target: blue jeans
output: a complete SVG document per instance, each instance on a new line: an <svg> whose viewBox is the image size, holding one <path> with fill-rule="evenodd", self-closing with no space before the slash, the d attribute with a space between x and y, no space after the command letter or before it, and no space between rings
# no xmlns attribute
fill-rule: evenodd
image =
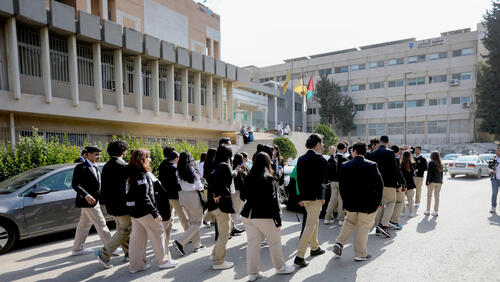
<svg viewBox="0 0 500 282"><path fill-rule="evenodd" d="M491 203L494 208L497 206L497 197L500 184L500 179L493 179L491 180L492 186L492 196Z"/></svg>

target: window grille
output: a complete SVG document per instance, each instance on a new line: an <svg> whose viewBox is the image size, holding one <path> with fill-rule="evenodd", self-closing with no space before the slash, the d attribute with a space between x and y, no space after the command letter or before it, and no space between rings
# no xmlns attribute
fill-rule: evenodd
<svg viewBox="0 0 500 282"><path fill-rule="evenodd" d="M114 66L114 56L112 52L104 51L106 52L101 52L101 59L102 81L102 87L105 89L114 91L115 89Z"/></svg>
<svg viewBox="0 0 500 282"><path fill-rule="evenodd" d="M92 86L94 85L93 78L93 58L92 49L90 46L77 44L77 51L78 73L78 81L80 85Z"/></svg>
<svg viewBox="0 0 500 282"><path fill-rule="evenodd" d="M142 69L143 89L143 96L151 96L152 92L151 94L151 65L149 64L142 64Z"/></svg>
<svg viewBox="0 0 500 282"><path fill-rule="evenodd" d="M159 68L159 98L162 99L167 99L167 66L165 65L160 65Z"/></svg>
<svg viewBox="0 0 500 282"><path fill-rule="evenodd" d="M30 76L41 77L41 60L40 55L41 51L40 46L40 36L39 32L35 32L18 26L17 32L18 42L19 61L20 67L19 65L20 74Z"/></svg>
<svg viewBox="0 0 500 282"><path fill-rule="evenodd" d="M55 37L50 37L49 43L50 49L51 74L51 78L58 81L69 82L68 54L67 40Z"/></svg>

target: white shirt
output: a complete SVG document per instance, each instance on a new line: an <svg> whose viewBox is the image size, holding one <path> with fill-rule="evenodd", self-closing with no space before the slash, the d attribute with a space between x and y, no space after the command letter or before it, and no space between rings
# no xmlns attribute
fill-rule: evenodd
<svg viewBox="0 0 500 282"><path fill-rule="evenodd" d="M204 162L201 162L199 163L197 168L200 176L202 178L204 174Z"/></svg>
<svg viewBox="0 0 500 282"><path fill-rule="evenodd" d="M202 191L204 186L203 185L201 182L200 177L197 173L194 173L195 179L194 178L194 183L189 183L183 180L179 177L178 172L176 172L181 188L182 191Z"/></svg>

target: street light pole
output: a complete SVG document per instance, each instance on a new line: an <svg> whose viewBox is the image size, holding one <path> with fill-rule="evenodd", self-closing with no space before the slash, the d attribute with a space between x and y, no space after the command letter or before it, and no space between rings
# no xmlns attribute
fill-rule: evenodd
<svg viewBox="0 0 500 282"><path fill-rule="evenodd" d="M404 75L404 141L404 145L407 145L407 76L408 72L405 72Z"/></svg>

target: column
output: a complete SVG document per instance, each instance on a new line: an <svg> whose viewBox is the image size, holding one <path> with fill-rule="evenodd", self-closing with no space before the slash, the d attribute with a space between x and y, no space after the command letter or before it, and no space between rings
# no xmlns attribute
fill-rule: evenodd
<svg viewBox="0 0 500 282"><path fill-rule="evenodd" d="M213 106L214 108L213 101L213 81L212 76L209 75L205 77L206 93L206 103L207 115L210 122L213 118Z"/></svg>
<svg viewBox="0 0 500 282"><path fill-rule="evenodd" d="M173 64L171 64L167 66L167 97L168 109L170 117L171 118L173 118L175 114L175 100L174 96L175 92L175 82L174 73L175 69Z"/></svg>
<svg viewBox="0 0 500 282"><path fill-rule="evenodd" d="M278 105L277 103L278 99L276 95L274 98L273 96L274 112L274 124L273 129L277 130L277 125L279 121L278 120L278 113L277 109ZM266 127L269 125L265 124L265 128ZM267 114L265 118L267 119Z"/></svg>
<svg viewBox="0 0 500 282"><path fill-rule="evenodd" d="M20 76L19 71L19 57L18 55L16 21L15 17L12 17L7 20L6 29L8 45L7 51L7 57L9 68L9 75L10 89L13 93L13 98L17 99L17 100L21 98Z"/></svg>
<svg viewBox="0 0 500 282"><path fill-rule="evenodd" d="M307 120L307 104L306 95L304 95L303 102L303 106L301 110L302 112L303 123L302 126L302 132L306 132Z"/></svg>
<svg viewBox="0 0 500 282"><path fill-rule="evenodd" d="M226 105L227 119L231 122L235 121L234 120L234 116L233 99L233 82L229 82L228 80L226 88Z"/></svg>
<svg viewBox="0 0 500 282"><path fill-rule="evenodd" d="M195 73L194 74L194 96L195 112L195 116L197 120L200 120L201 116L201 72L197 72Z"/></svg>
<svg viewBox="0 0 500 282"><path fill-rule="evenodd" d="M134 88L134 94L136 97L136 109L137 113L142 113L142 94L143 90L142 79L142 60L141 55L135 55L134 58L134 80L133 84Z"/></svg>
<svg viewBox="0 0 500 282"><path fill-rule="evenodd" d="M268 125L268 109L265 109L263 110L264 114L264 128L267 129Z"/></svg>
<svg viewBox="0 0 500 282"><path fill-rule="evenodd" d="M46 103L51 103L52 101L51 77L50 60L49 34L47 26L40 28L40 30L41 59L42 67L42 77L44 88L45 99Z"/></svg>
<svg viewBox="0 0 500 282"><path fill-rule="evenodd" d="M188 69L186 68L181 70L181 87L182 107L182 112L186 120L189 118L189 113L188 94Z"/></svg>
<svg viewBox="0 0 500 282"><path fill-rule="evenodd" d="M103 105L103 99L102 78L101 55L101 47L99 42L92 44L93 62L93 72L94 88L94 92L96 103L97 109L102 109Z"/></svg>
<svg viewBox="0 0 500 282"><path fill-rule="evenodd" d="M11 144L13 151L15 148L16 141L15 128L15 124L14 113L10 113L10 130Z"/></svg>
<svg viewBox="0 0 500 282"><path fill-rule="evenodd" d="M214 40L210 38L209 41L210 39L210 52L209 56L213 58L214 58Z"/></svg>
<svg viewBox="0 0 500 282"><path fill-rule="evenodd" d="M295 93L292 93L292 101L291 105L292 111L292 123L291 128L293 132L295 129ZM286 124L283 125L286 126Z"/></svg>
<svg viewBox="0 0 500 282"><path fill-rule="evenodd" d="M117 108L119 112L122 112L124 108L123 85L123 81L122 50L120 49L115 49L114 52L114 62L115 66L114 70L115 88L116 100Z"/></svg>
<svg viewBox="0 0 500 282"><path fill-rule="evenodd" d="M155 59L152 63L152 69L151 73L152 79L152 91L153 115L158 116L160 112L159 91L159 61Z"/></svg>
<svg viewBox="0 0 500 282"><path fill-rule="evenodd" d="M253 129L253 122L252 124L253 117L253 113L252 111L248 111L248 116L249 124Z"/></svg>
<svg viewBox="0 0 500 282"><path fill-rule="evenodd" d="M78 73L77 66L78 68L77 58L77 54L76 35L72 35L68 37L68 61L69 73L70 87L70 91L72 98L73 102L73 106L78 106L79 102L79 94Z"/></svg>
<svg viewBox="0 0 500 282"><path fill-rule="evenodd" d="M224 85L223 80L224 79L220 78L218 79L217 80L217 84L216 95L218 103L218 108L217 108L219 116L219 119L222 120L224 119L224 111L223 104L224 106L223 99L223 89Z"/></svg>
<svg viewBox="0 0 500 282"><path fill-rule="evenodd" d="M102 0L104 1L99 1L99 5L100 13L102 19L108 20L108 0Z"/></svg>

